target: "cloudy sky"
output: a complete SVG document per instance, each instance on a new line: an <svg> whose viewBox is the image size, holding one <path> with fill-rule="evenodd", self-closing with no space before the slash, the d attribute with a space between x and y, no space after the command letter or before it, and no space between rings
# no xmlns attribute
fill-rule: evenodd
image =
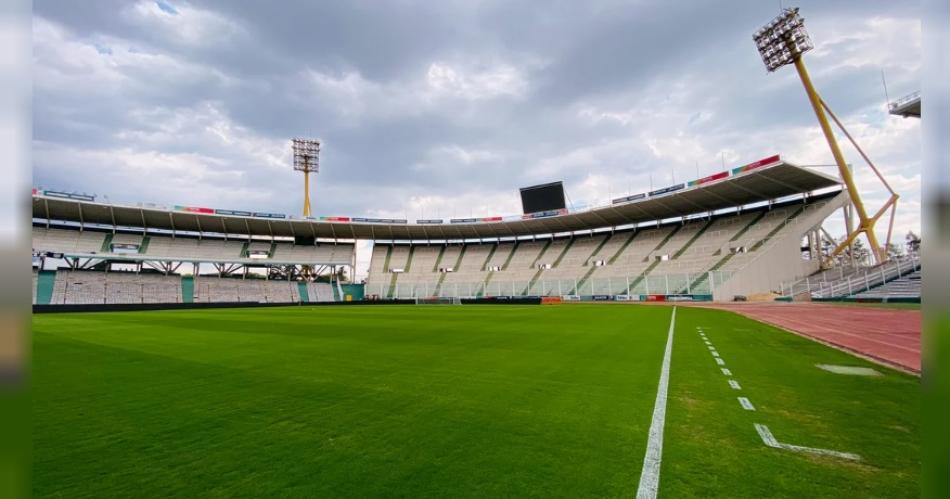
<svg viewBox="0 0 950 499"><path fill-rule="evenodd" d="M302 179L291 170L289 138L299 136L322 138L321 171L314 183L314 214L423 217L512 215L520 210L517 187L562 179L574 207L604 203L617 196L671 183L706 175L777 153L799 164L828 164L831 158L797 77L791 67L768 75L758 57L750 34L779 12L779 1L627 1L543 2L493 1L395 1L297 2L140 0L74 2L35 0L33 23L34 106L33 185L94 193L117 202L151 202L300 213ZM799 3L817 48L806 58L817 87L903 197L896 226L899 234L920 228L920 121L887 116L882 70L892 99L920 89L921 25L917 2L804 0ZM879 206L885 195L868 171L859 174L870 205ZM847 149L848 160L858 164L859 155Z"/></svg>

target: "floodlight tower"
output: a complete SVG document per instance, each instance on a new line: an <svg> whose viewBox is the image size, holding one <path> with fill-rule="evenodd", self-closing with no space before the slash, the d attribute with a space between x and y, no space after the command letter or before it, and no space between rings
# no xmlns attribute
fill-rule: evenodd
<svg viewBox="0 0 950 499"><path fill-rule="evenodd" d="M886 258L874 232L875 223L890 208L890 221L887 235L886 244L890 243L897 200L899 198L878 170L859 146L827 104L821 98L812 83L802 57L804 53L815 48L805 28L797 8L785 8L781 14L755 33L753 37L763 61L768 71L772 72L785 65L794 64L839 170L859 219L859 226L853 230L848 226L849 233L846 239L837 246L832 253L834 257L850 245L859 234L864 233L870 245L876 263L882 263ZM856 185L851 171L844 158L827 117L827 112L867 163L890 193L891 197L872 217L868 215Z"/></svg>
<svg viewBox="0 0 950 499"><path fill-rule="evenodd" d="M309 139L293 138L292 145L294 162L293 167L295 171L302 171L304 174L304 199L303 216L311 216L309 176L311 172L315 173L319 173L319 156L321 144L318 139Z"/></svg>

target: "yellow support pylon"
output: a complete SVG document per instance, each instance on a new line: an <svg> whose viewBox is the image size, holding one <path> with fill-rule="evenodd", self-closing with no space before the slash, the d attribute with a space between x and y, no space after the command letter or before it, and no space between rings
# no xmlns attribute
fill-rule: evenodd
<svg viewBox="0 0 950 499"><path fill-rule="evenodd" d="M858 227L849 233L846 239L837 246L832 253L832 257L837 255L852 243L855 238L863 232L867 238L876 264L884 262L885 258L881 251L874 229L877 220L890 204L897 202L893 197L874 217L869 217L867 213L851 172L843 156L825 112L824 104L813 85L801 56L794 59L795 66L837 165L842 179L845 184L858 216L859 222Z"/></svg>

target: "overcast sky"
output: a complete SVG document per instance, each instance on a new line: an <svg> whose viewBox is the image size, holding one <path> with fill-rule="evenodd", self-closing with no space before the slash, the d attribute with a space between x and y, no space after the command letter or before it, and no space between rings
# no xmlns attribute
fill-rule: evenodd
<svg viewBox="0 0 950 499"><path fill-rule="evenodd" d="M793 68L766 73L750 35L778 13L779 1L586 1L582 2L450 1L243 2L239 1L34 1L34 185L103 195L116 202L148 202L301 213L302 179L291 170L290 137L318 137L324 142L320 173L313 182L314 214L423 217L511 215L520 211L517 187L562 179L574 207L607 203L609 198L645 190L686 180L778 153L799 164L827 164L832 160ZM899 234L920 228L920 121L887 115L882 70L891 100L920 89L921 25L917 2L808 0L799 3L817 48L806 57L814 81L825 98L902 195L896 228ZM876 208L885 195L868 171L859 173L869 203ZM857 165L860 156L846 148L846 157Z"/></svg>

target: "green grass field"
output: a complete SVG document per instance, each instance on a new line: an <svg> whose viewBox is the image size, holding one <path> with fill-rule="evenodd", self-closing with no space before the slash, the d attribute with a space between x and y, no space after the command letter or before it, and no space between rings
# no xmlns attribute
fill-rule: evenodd
<svg viewBox="0 0 950 499"><path fill-rule="evenodd" d="M639 483L672 308L634 305L504 306L456 306L312 307L34 315L33 320L33 491L37 497L554 497L634 497ZM678 307L673 345L660 485L661 497L917 497L920 466L919 379L876 366L879 377L846 376L818 370L815 363L873 366L857 358L727 312ZM766 424L780 442L861 454L860 462L766 447L752 424ZM742 388L732 390L695 328L702 327ZM757 410L743 410L736 396L748 397Z"/></svg>

